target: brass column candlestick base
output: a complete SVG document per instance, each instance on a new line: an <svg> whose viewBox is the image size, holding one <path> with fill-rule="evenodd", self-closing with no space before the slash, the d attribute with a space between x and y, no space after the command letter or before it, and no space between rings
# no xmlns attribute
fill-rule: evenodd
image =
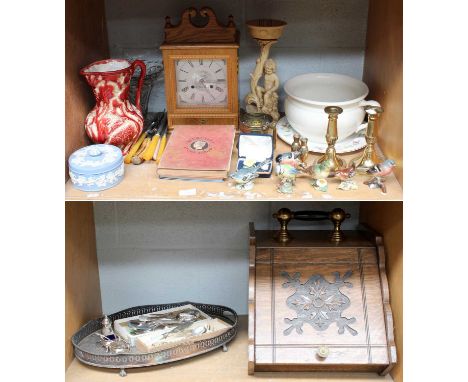
<svg viewBox="0 0 468 382"><path fill-rule="evenodd" d="M336 153L335 144L338 139L338 134L337 123L338 115L342 113L343 109L339 107L335 106L327 106L324 110L328 115L328 126L327 130L326 139L328 146L324 155L317 160L317 164L327 161L329 162L329 168L332 173L346 166L345 162L342 158L338 157Z"/></svg>
<svg viewBox="0 0 468 382"><path fill-rule="evenodd" d="M365 173L376 164L379 162L374 148L376 140L375 136L380 116L384 111L382 107L374 106L366 106L365 110L368 115L368 124L365 137L367 145L364 150L361 156L351 160L350 165L354 165L358 173Z"/></svg>

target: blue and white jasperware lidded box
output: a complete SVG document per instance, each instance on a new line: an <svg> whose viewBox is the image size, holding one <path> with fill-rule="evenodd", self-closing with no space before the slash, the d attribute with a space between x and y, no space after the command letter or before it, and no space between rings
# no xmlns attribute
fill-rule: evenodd
<svg viewBox="0 0 468 382"><path fill-rule="evenodd" d="M122 152L118 147L112 145L102 144L97 144L84 147L71 154L69 158L69 172L72 183L75 188L84 191L101 191L112 187L118 184L123 179L124 173L124 166Z"/></svg>
<svg viewBox="0 0 468 382"><path fill-rule="evenodd" d="M274 150L273 143L273 136L266 134L241 133L239 134L238 147L238 153L237 170L246 167L250 167L260 163L268 159L273 159L273 154ZM270 164L266 165L257 171L260 178L266 178L271 176L273 163L271 161Z"/></svg>

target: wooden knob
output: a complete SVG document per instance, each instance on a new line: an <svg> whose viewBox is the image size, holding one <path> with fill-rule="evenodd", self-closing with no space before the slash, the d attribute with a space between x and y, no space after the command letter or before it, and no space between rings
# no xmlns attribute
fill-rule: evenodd
<svg viewBox="0 0 468 382"><path fill-rule="evenodd" d="M321 358L325 359L329 354L329 348L326 346L320 346L317 351L317 355Z"/></svg>

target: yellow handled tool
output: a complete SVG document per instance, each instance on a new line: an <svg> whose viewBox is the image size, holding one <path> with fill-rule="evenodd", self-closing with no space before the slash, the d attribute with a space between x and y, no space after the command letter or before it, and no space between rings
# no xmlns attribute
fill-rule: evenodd
<svg viewBox="0 0 468 382"><path fill-rule="evenodd" d="M159 141L160 136L158 133L152 138L150 143L142 154L142 158L146 161L150 160L152 159L156 149Z"/></svg>
<svg viewBox="0 0 468 382"><path fill-rule="evenodd" d="M163 127L161 131L159 132L161 137L160 140L159 146L156 155L156 151L153 157L154 161L155 159L158 164L164 151L166 145L167 139L167 131L168 127L167 120L167 114L165 114L164 119L162 125Z"/></svg>
<svg viewBox="0 0 468 382"><path fill-rule="evenodd" d="M167 137L167 133L165 133L162 137L158 152L156 159L157 164L159 164L160 160L162 156L166 145Z"/></svg>
<svg viewBox="0 0 468 382"><path fill-rule="evenodd" d="M148 161L152 159L156 150L158 146L158 142L160 141L161 133L163 132L165 124L167 120L166 112L158 112L155 121L151 124L155 127L150 128L149 133L148 131L148 136L151 137L151 141L141 155L142 160Z"/></svg>
<svg viewBox="0 0 468 382"><path fill-rule="evenodd" d="M135 154L140 147L146 137L147 133L145 130L138 139L133 145L127 154L124 159L124 163L128 164L132 163L132 159Z"/></svg>

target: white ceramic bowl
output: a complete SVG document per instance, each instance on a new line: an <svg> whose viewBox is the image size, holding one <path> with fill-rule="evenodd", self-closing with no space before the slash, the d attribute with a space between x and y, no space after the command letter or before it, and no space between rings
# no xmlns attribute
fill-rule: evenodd
<svg viewBox="0 0 468 382"><path fill-rule="evenodd" d="M360 80L344 75L328 73L309 73L290 78L283 87L287 95L285 102L285 112L288 121L296 131L313 142L324 142L328 123L328 116L324 111L325 106L340 106L344 112L338 116L338 142L363 129L366 125L362 123L365 117L365 112L363 107L367 105L380 106L378 102L364 100L369 91L367 85Z"/></svg>

